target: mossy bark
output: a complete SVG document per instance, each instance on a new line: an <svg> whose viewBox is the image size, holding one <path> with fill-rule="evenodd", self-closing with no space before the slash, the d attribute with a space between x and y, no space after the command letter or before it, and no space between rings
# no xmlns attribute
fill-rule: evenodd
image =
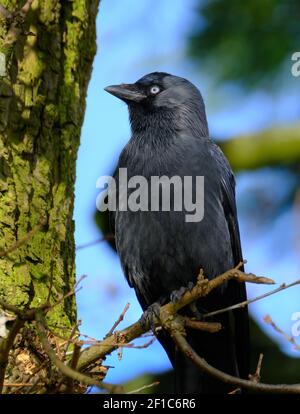
<svg viewBox="0 0 300 414"><path fill-rule="evenodd" d="M7 302L22 307L37 306L46 301L51 284L51 301L56 301L73 288L75 279L74 252L74 226L73 217L75 167L85 106L86 92L96 47L95 23L99 0L34 0L16 39L7 38L7 33L13 21L2 18L0 22L0 50L2 66L0 81L0 251L5 251L23 238L33 229L42 224L29 240L7 255L0 257L0 297ZM76 299L72 296L65 299L48 314L48 323L68 327L76 321ZM26 0L5 0L0 3L12 13L20 9Z"/></svg>

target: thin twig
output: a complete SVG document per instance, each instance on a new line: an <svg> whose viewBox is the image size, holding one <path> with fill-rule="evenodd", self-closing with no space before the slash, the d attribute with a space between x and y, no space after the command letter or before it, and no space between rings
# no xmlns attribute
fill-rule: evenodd
<svg viewBox="0 0 300 414"><path fill-rule="evenodd" d="M49 325L50 326L54 328L67 330L72 331L73 329L74 328L67 327L61 326L63 325L55 324L48 325L48 330L52 332L50 333L53 333L53 331L49 329ZM99 342L99 340L88 335L80 333L80 336L86 338L87 338L92 342ZM68 339L61 336L58 336L62 339L66 341L68 340Z"/></svg>
<svg viewBox="0 0 300 414"><path fill-rule="evenodd" d="M71 369L76 370L77 365L80 354L81 347L75 344L73 352L72 357L70 364ZM72 393L74 385L74 381L72 378L68 377L66 383L66 388L65 393L68 394Z"/></svg>
<svg viewBox="0 0 300 414"><path fill-rule="evenodd" d="M294 349L299 350L300 350L300 346L296 341L293 336L289 335L276 325L269 315L267 315L263 318L265 322L265 323L269 324L274 330L284 337L287 341L293 345Z"/></svg>
<svg viewBox="0 0 300 414"><path fill-rule="evenodd" d="M260 353L258 361L256 370L254 374L253 375L249 375L249 379L254 382L257 383L259 383L261 378L261 373L262 363L264 355L263 353Z"/></svg>
<svg viewBox="0 0 300 414"><path fill-rule="evenodd" d="M254 374L249 374L249 380L255 383L259 383L261 378L261 370L263 358L264 354L260 353L257 365L256 370ZM228 393L229 394L236 394L241 392L241 388L235 388L234 390Z"/></svg>
<svg viewBox="0 0 300 414"><path fill-rule="evenodd" d="M15 306L10 304L6 302L1 299L0 300L0 308L2 308L2 309L10 312L15 314L16 315L20 317L22 317L24 311Z"/></svg>
<svg viewBox="0 0 300 414"><path fill-rule="evenodd" d="M30 383L16 383L4 382L4 387L31 387L32 385L32 383L28 382ZM39 383L35 383L35 386L43 386L44 384L45 383L41 383L37 382Z"/></svg>
<svg viewBox="0 0 300 414"><path fill-rule="evenodd" d="M71 343L72 343L76 344L74 345L80 348L80 346L78 342L75 340L73 343L73 338L75 335L75 333L78 338L79 334L78 328L81 322L82 321L78 321L74 326L72 330L68 339L65 344L64 354L64 358L65 360L68 350L68 349Z"/></svg>
<svg viewBox="0 0 300 414"><path fill-rule="evenodd" d="M256 383L259 383L261 378L261 372L263 357L264 356L263 353L260 353L257 365L256 370L254 374L249 374L249 380ZM235 389L228 393L229 394L236 394L241 392L241 388L235 388Z"/></svg>
<svg viewBox="0 0 300 414"><path fill-rule="evenodd" d="M96 386L101 389L104 389L109 392L112 393L116 392L116 390L120 390L120 386L97 381L88 376L76 371L69 366L64 364L60 359L58 359L47 338L46 324L43 313L38 309L35 316L36 324L38 335L44 350L53 364L59 369L62 374L78 382L88 386Z"/></svg>
<svg viewBox="0 0 300 414"><path fill-rule="evenodd" d="M76 246L76 250L78 251L86 248L91 247L104 241L107 241L114 240L114 235L112 234L108 234L104 236L93 241L83 244Z"/></svg>
<svg viewBox="0 0 300 414"><path fill-rule="evenodd" d="M153 344L156 340L156 337L153 337L153 338L144 344L140 345L128 344L122 344L118 346L121 346L130 348L139 349L143 349L147 348Z"/></svg>
<svg viewBox="0 0 300 414"><path fill-rule="evenodd" d="M198 324L204 322L178 316L177 312L181 309L199 298L207 296L210 292L229 280L233 279L237 282L244 282L270 284L275 283L271 279L241 272L239 269L243 263L241 262L238 266L211 280L204 278L203 271L199 276L196 284L191 291L187 291L176 303L170 302L160 308L160 315L153 320L154 326L165 329L170 333L176 344L198 367L208 374L224 382L256 391L279 393L300 393L300 384L289 385L285 384L275 385L259 383L258 381L241 379L222 372L210 365L193 350L184 338L185 328L196 324L198 329L212 329L212 323ZM76 292L72 291L54 305L45 304L38 308L21 311L17 308L0 301L0 306L16 314L22 323L26 320L35 319L38 335L45 352L54 366L66 377L71 378L72 390L74 380L87 386L95 385L112 393L122 389L113 385L98 381L78 371L82 371L99 360L103 359L116 348L135 347L130 342L150 329L150 323L143 327L139 321L123 330L110 335L100 342L84 350L75 357L77 371L70 365L64 364L62 360L57 357L54 350L48 340L44 314L66 297ZM114 331L127 310L126 306L123 312L112 328L110 332ZM261 356L255 375L260 376L261 362ZM297 281L289 285L280 287L280 291L299 283ZM71 330L71 340L73 335L73 330ZM139 347L146 347L146 343ZM131 393L137 392L144 387ZM215 330L220 327L216 325ZM65 387L62 381L61 385Z"/></svg>
<svg viewBox="0 0 300 414"><path fill-rule="evenodd" d="M45 225L45 221L44 221L36 226L31 230L22 238L16 242L10 247L5 250L0 251L0 257L5 257L9 255L11 253L15 251L20 247L24 245L29 242L32 237Z"/></svg>
<svg viewBox="0 0 300 414"><path fill-rule="evenodd" d="M211 312L204 314L203 317L209 317L213 316L236 309L245 307L247 305L265 298L279 292L296 285L300 285L300 279L288 284L283 284L279 286L279 287L264 294L260 295L256 297L239 303L234 305Z"/></svg>
<svg viewBox="0 0 300 414"><path fill-rule="evenodd" d="M85 275L82 275L75 285L73 289L68 292L64 295L57 301L53 304L51 305L47 304L44 306L47 306L47 312L51 310L60 304L66 299L71 296L75 295L81 288L77 288L78 284L84 279L88 276Z"/></svg>
<svg viewBox="0 0 300 414"><path fill-rule="evenodd" d="M46 304L42 304L39 308L21 309L16 306L9 304L1 299L0 300L0 308L15 314L16 315L22 320L26 320L29 321L34 319L35 318L35 314L37 309L42 310L46 310L46 308L50 305Z"/></svg>
<svg viewBox="0 0 300 414"><path fill-rule="evenodd" d="M154 382L148 385L143 386L135 390L127 392L126 394L135 394L139 393L139 392L152 387L155 386L159 385L160 383L161 382L157 381L155 382Z"/></svg>
<svg viewBox="0 0 300 414"><path fill-rule="evenodd" d="M239 394L241 390L240 388L236 388L231 391L227 393L230 395L232 395Z"/></svg>
<svg viewBox="0 0 300 414"><path fill-rule="evenodd" d="M131 304L127 303L124 308L118 319L115 322L112 327L109 331L105 336L104 338L106 338L113 334L113 333L118 325L124 320L124 317L130 306L130 305Z"/></svg>
<svg viewBox="0 0 300 414"><path fill-rule="evenodd" d="M238 282L245 282L263 284L272 284L275 282L271 279L241 272L239 269L245 262L241 262L235 268L231 269L212 280L204 279L204 275L200 274L197 283L191 291L187 291L176 303L170 302L160 308L160 312L171 316L176 314L181 309L201 297L207 296L211 291L229 280L234 279ZM110 335L99 343L91 346L83 350L79 359L78 366L78 370L83 370L98 360L103 358L119 347L116 344L116 339L114 335ZM119 332L125 340L126 343L130 343L133 340L149 330L150 326L141 325L140 321L139 321ZM158 318L154 322L155 326L160 326L161 324Z"/></svg>

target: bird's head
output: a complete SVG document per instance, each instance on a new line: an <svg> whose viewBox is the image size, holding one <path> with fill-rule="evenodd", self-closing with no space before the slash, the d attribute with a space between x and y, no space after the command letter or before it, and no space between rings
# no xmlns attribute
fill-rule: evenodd
<svg viewBox="0 0 300 414"><path fill-rule="evenodd" d="M191 123L196 127L203 136L208 136L208 130L204 103L200 92L192 83L183 78L162 72L156 72L146 75L133 84L128 84L112 85L105 88L106 91L122 100L128 105L132 125L136 122L142 124L145 120L145 126L149 124L149 117L156 117L162 120L167 119L169 123L172 121L177 124L178 129L183 129L187 127L191 127Z"/></svg>

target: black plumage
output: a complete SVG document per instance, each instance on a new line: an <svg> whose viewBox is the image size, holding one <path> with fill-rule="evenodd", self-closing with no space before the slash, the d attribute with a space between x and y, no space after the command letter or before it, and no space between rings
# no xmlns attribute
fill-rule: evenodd
<svg viewBox="0 0 300 414"><path fill-rule="evenodd" d="M111 86L105 89L128 104L132 135L131 139L121 153L115 176L117 179L119 168L127 168L128 178L139 175L149 179L153 176L193 176L204 176L204 218L198 222L185 222L186 211L117 211L110 215L115 234L117 250L129 285L134 288L138 299L144 311L155 302L164 303L168 302L173 291L189 285L189 281L194 283L201 267L206 275L212 278L235 266L242 258L235 199L235 180L229 164L221 150L209 137L204 102L198 89L186 79L155 71L131 85ZM249 369L248 365L249 347L247 308L243 308L211 318L222 323L223 329L219 333L213 334L189 330L187 339L196 351L212 365L228 373L248 378ZM176 350L173 340L163 331L158 335L176 371L177 390L183 393L227 393L230 387L203 374L195 366ZM246 299L245 285L235 282L230 283L197 302L199 312L211 311ZM190 315L190 309L184 309L181 313Z"/></svg>

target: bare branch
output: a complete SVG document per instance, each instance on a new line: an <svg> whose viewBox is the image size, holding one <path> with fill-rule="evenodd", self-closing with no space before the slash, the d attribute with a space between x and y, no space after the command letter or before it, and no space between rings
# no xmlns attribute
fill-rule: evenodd
<svg viewBox="0 0 300 414"><path fill-rule="evenodd" d="M271 325L273 329L285 338L288 342L292 344L295 350L300 350L300 346L296 341L293 336L290 335L285 332L275 324L269 315L264 316L264 320L267 324Z"/></svg>
<svg viewBox="0 0 300 414"><path fill-rule="evenodd" d="M120 346L132 348L137 349L143 349L147 348L153 344L156 340L156 339L155 335L152 339L145 343L141 345L135 345L132 343L133 344L128 344L120 345Z"/></svg>
<svg viewBox="0 0 300 414"><path fill-rule="evenodd" d="M122 312L117 320L113 325L111 329L109 331L105 336L104 338L106 338L113 334L113 333L115 329L124 319L124 317L129 308L130 304L128 303L127 303L124 308Z"/></svg>
<svg viewBox="0 0 300 414"><path fill-rule="evenodd" d="M40 230L41 230L44 225L45 225L45 221L43 221L43 222L34 227L34 228L27 233L24 237L17 241L17 242L7 249L3 251L0 251L0 258L3 257L7 256L11 253L15 251L20 247L24 245L29 242L32 237Z"/></svg>
<svg viewBox="0 0 300 414"><path fill-rule="evenodd" d="M32 383L28 382L30 383L17 383L5 382L4 385L4 387L31 387L32 385ZM45 384L41 383L36 383L33 385L38 386L42 386Z"/></svg>
<svg viewBox="0 0 300 414"><path fill-rule="evenodd" d="M79 336L80 332L79 334L78 328L81 322L79 320L74 326L72 329L69 337L65 344L64 355L64 357L65 359L70 345L72 343L80 349L81 347L78 342L78 341L73 339L75 335L76 336Z"/></svg>
<svg viewBox="0 0 300 414"><path fill-rule="evenodd" d="M222 325L220 323L212 322L204 322L195 320L188 318L183 318L185 319L184 323L186 327L190 328L195 329L206 331L212 333L213 333L220 331L222 329Z"/></svg>
<svg viewBox="0 0 300 414"><path fill-rule="evenodd" d="M96 386L109 392L113 393L117 391L120 391L120 387L117 385L108 384L103 382L97 381L93 379L88 376L76 371L69 366L64 364L60 359L58 359L47 338L46 324L43 313L37 309L35 317L38 334L42 345L46 353L53 364L66 376L71 378L71 379L88 386Z"/></svg>
<svg viewBox="0 0 300 414"><path fill-rule="evenodd" d="M232 310L245 307L247 305L255 302L270 296L293 286L298 285L300 284L300 279L297 280L289 284L283 284L281 285L277 288L271 291L248 300L239 303L231 306L207 313L202 316L206 317L210 317L213 316Z"/></svg>
<svg viewBox="0 0 300 414"><path fill-rule="evenodd" d="M45 310L50 306L47 304L43 304L38 308L22 309L19 308L13 305L7 303L1 299L0 300L0 308L1 308L15 314L16 315L22 320L27 321L33 320L35 318L35 314L37 310L37 309L41 310Z"/></svg>
<svg viewBox="0 0 300 414"><path fill-rule="evenodd" d="M174 331L172 334L173 339L180 350L197 366L198 366L201 371L223 382L254 391L265 392L263 393L296 394L300 394L300 384L284 384L274 385L254 382L254 381L238 378L223 372L213 367L197 354L188 343L181 333Z"/></svg>
<svg viewBox="0 0 300 414"><path fill-rule="evenodd" d="M75 344L73 352L72 357L70 364L71 369L76 370L77 365L80 354L81 347ZM72 378L68 377L66 383L66 388L65 393L69 394L72 393L74 384L74 380Z"/></svg>
<svg viewBox="0 0 300 414"><path fill-rule="evenodd" d="M160 308L160 312L171 316L176 314L179 310L198 299L201 297L207 296L211 291L229 280L234 279L238 282L244 282L264 284L272 284L275 282L271 279L241 272L239 269L244 262L238 264L238 266L211 280L205 279L203 273L200 273L197 283L191 291L187 291L176 303L170 302ZM79 359L78 366L78 370L83 370L99 359L102 359L113 351L119 347L116 344L116 339L114 335L111 335L102 341L83 350ZM140 321L139 321L119 332L125 338L125 342L129 343L133 340L149 330L151 326L146 326L142 328ZM157 319L155 322L155 326L160 326L161 322Z"/></svg>
<svg viewBox="0 0 300 414"><path fill-rule="evenodd" d="M86 275L82 275L76 283L74 287L74 289L72 289L64 295L57 301L53 304L51 304L51 305L47 303L44 305L47 309L47 313L49 311L60 304L67 298L76 294L81 288L78 288L78 286L81 282L81 281L87 277Z"/></svg>
<svg viewBox="0 0 300 414"><path fill-rule="evenodd" d="M1 250L0 253L0 257L3 257L8 256L8 255L16 250L20 247L29 242L29 241L45 224L45 222L42 222L36 226L26 234L23 238L19 240L14 244L12 246L5 250Z"/></svg>
<svg viewBox="0 0 300 414"><path fill-rule="evenodd" d="M104 236L93 241L83 244L76 246L76 250L78 251L83 249L91 247L104 241L107 241L114 240L114 238L115 238L113 234L108 234Z"/></svg>
<svg viewBox="0 0 300 414"><path fill-rule="evenodd" d="M135 390L127 392L126 394L135 394L139 393L139 392L152 387L155 386L159 385L160 383L161 382L157 381L155 382L154 382L148 385L143 386Z"/></svg>
<svg viewBox="0 0 300 414"><path fill-rule="evenodd" d="M123 311L105 338L101 341L80 352L80 346L85 342L73 339L77 328L77 324L71 331L70 337L61 346L65 346L65 352L62 359L58 358L47 337L47 327L44 315L50 309L66 297L75 293L74 289L53 305L45 304L40 307L23 311L0 300L0 306L16 314L21 327L25 321L35 320L39 338L44 350L52 364L63 374L59 387L62 392L72 392L75 382L89 386L94 385L112 393L117 391L122 392L121 387L99 381L79 371L87 371L88 367L95 366L96 361L103 360L108 354L117 349L121 354L123 347L144 348L150 345L156 338L152 338L148 343L136 347L131 341L149 330L151 326L142 326L139 321L121 331L114 332L128 310L129 304L126 305ZM239 387L263 392L284 393L300 393L300 384L287 385L287 384L274 385L259 383L262 360L262 354L259 359L256 372L247 380L232 376L218 370L210 365L193 350L185 339L185 328L203 330L213 333L221 329L221 324L214 322L208 322L198 321L193 318L184 317L177 314L179 310L200 298L207 296L210 292L229 280L233 279L239 282L270 284L275 283L271 279L241 272L239 269L243 263L226 272L211 280L204 277L203 270L199 275L196 284L191 291L187 291L176 303L170 302L160 308L160 315L153 320L154 326L158 329L164 329L168 331L181 351L186 355L203 371L219 380ZM66 357L67 347L72 343L74 347L70 365L66 365L63 361ZM261 298L300 283L296 281L288 285L282 285L274 291L261 296ZM129 393L137 392L154 385L151 384ZM284 334L269 318L268 322L276 327L277 331ZM16 334L11 331L12 339L11 346ZM4 380L5 367L2 374L2 385ZM94 374L99 375L97 369L93 374L90 369L90 375ZM219 313L227 311L227 309L216 311ZM10 346L6 354L6 361L9 352ZM246 306L243 304L238 304L237 307ZM295 345L294 339L288 338Z"/></svg>
<svg viewBox="0 0 300 414"><path fill-rule="evenodd" d="M263 357L264 357L263 353L260 353L257 365L256 372L252 375L249 376L249 379L252 381L257 383L260 382L261 376L261 372Z"/></svg>

